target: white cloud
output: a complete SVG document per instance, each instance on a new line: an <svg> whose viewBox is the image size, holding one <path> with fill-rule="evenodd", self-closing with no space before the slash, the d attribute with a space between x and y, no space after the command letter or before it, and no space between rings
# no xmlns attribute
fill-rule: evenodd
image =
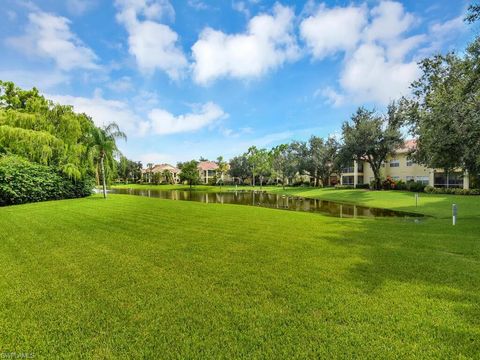
<svg viewBox="0 0 480 360"><path fill-rule="evenodd" d="M356 46L360 39L362 29L365 25L367 21L366 15L366 8L351 6L343 8L339 7L329 9L322 4L314 14L301 21L300 30L301 35L315 58L320 59L337 52L350 50Z"/></svg>
<svg viewBox="0 0 480 360"><path fill-rule="evenodd" d="M70 31L70 22L67 18L39 11L28 14L29 22L24 35L17 37L12 37L7 39L7 43L11 46L27 54L38 56L50 59L54 61L59 69L67 71L75 68L92 69L96 69L99 67L96 63L97 58L95 54L89 47L85 46L77 36Z"/></svg>
<svg viewBox="0 0 480 360"><path fill-rule="evenodd" d="M236 11L242 13L246 18L250 18L250 11L245 1L233 1L232 4L232 8Z"/></svg>
<svg viewBox="0 0 480 360"><path fill-rule="evenodd" d="M274 7L272 15L266 14L257 15L250 20L245 33L231 35L209 28L203 30L198 41L192 46L194 79L197 83L205 84L222 77L245 78L259 77L268 71L279 67L288 61L293 61L299 57L299 49L296 42L293 26L294 14L292 9L278 4Z"/></svg>
<svg viewBox="0 0 480 360"><path fill-rule="evenodd" d="M200 106L191 113L176 116L169 112L163 109L154 109L148 113L148 117L151 122L151 129L156 134L163 135L176 133L187 132L198 130L206 126L211 125L220 120L228 116L219 106L211 102L209 102Z"/></svg>
<svg viewBox="0 0 480 360"><path fill-rule="evenodd" d="M405 12L403 5L401 3L392 1L383 1L371 10L371 16L374 18L365 30L365 35L368 41L387 41L398 38L401 35L408 30L410 30L415 21L415 18L412 14Z"/></svg>
<svg viewBox="0 0 480 360"><path fill-rule="evenodd" d="M329 87L317 91L316 95L320 94L326 98L326 102L334 106L339 106L350 100L356 102L374 102L385 104L407 92L411 83L419 76L419 69L415 59L411 55L413 50L417 48L427 40L427 35L423 34L412 36L406 36L417 22L416 18L405 10L401 3L392 1L381 1L378 5L369 10L364 6L360 7L348 6L329 9L324 5L319 7L317 11L302 21L300 27L302 36L305 40L313 57L319 59L342 52L344 53L343 65L339 79L339 91Z"/></svg>
<svg viewBox="0 0 480 360"><path fill-rule="evenodd" d="M29 88L36 87L42 91L48 90L60 84L69 83L70 79L65 73L58 71L50 71L18 70L0 70L0 78L4 81L11 81L24 88Z"/></svg>
<svg viewBox="0 0 480 360"><path fill-rule="evenodd" d="M317 90L314 94L314 97L322 96L322 97L326 98L326 102L331 105L335 107L342 106L345 102L345 96L337 92L337 91L330 87L325 87L327 88Z"/></svg>
<svg viewBox="0 0 480 360"><path fill-rule="evenodd" d="M229 116L217 104L210 102L195 105L192 112L186 114L174 115L166 110L158 107L149 108L147 116L141 115L145 109L137 109L126 101L108 99L104 98L100 89L95 89L93 97L78 97L67 95L46 95L47 98L64 105L73 105L75 112L84 113L91 117L97 126L103 126L115 121L124 132L129 136L164 135L186 132L192 132L208 126L212 126ZM146 98L152 98L150 93L146 93L142 95Z"/></svg>
<svg viewBox="0 0 480 360"><path fill-rule="evenodd" d="M92 0L66 0L66 6L69 13L73 15L82 15L95 6L97 4Z"/></svg>
<svg viewBox="0 0 480 360"><path fill-rule="evenodd" d="M407 92L410 84L414 80L419 76L419 68L415 61L405 62L392 60L388 58L386 51L383 47L369 43L361 45L347 61L340 77L340 83L345 91L355 100L359 102L368 101L373 101L385 104L392 100L396 99Z"/></svg>
<svg viewBox="0 0 480 360"><path fill-rule="evenodd" d="M131 78L128 76L124 76L120 78L113 81L109 82L108 87L110 89L113 91L118 92L124 92L129 91L133 89L133 84Z"/></svg>
<svg viewBox="0 0 480 360"><path fill-rule="evenodd" d="M185 56L178 43L178 34L167 25L160 23L154 20L173 19L175 15L174 10L168 0L117 0L116 3L120 10L117 16L118 21L125 26L129 34L128 41L130 54L134 56L140 70L145 73L150 74L157 70L165 71L171 79L178 79L186 68L188 64Z"/></svg>
<svg viewBox="0 0 480 360"><path fill-rule="evenodd" d="M209 5L208 5L204 2L200 0L188 0L188 5L196 10L205 10L209 9Z"/></svg>
<svg viewBox="0 0 480 360"><path fill-rule="evenodd" d="M430 42L429 46L421 50L421 56L428 56L435 52L440 51L445 43L455 39L460 34L464 33L468 29L464 21L464 15L461 15L452 19L442 22L433 23L429 28L429 34Z"/></svg>
<svg viewBox="0 0 480 360"><path fill-rule="evenodd" d="M124 101L104 99L99 91L91 98L85 97L78 97L67 95L46 95L46 98L53 100L55 102L66 105L73 105L75 112L84 113L91 117L97 126L103 126L108 124L113 121L117 123L121 129L129 135L143 135L148 127L148 122L144 121L141 117L131 110L130 105Z"/></svg>

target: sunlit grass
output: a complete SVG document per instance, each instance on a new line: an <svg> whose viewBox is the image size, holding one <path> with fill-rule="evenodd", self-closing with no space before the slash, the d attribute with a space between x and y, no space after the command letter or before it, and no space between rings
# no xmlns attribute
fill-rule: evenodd
<svg viewBox="0 0 480 360"><path fill-rule="evenodd" d="M469 217L454 228L448 218L430 218L419 221L392 219L340 219L311 214L242 206L161 200L134 196L112 195L106 201L98 196L85 199L59 201L0 208L0 295L0 352L34 353L37 358L273 358L470 358L480 354L480 220ZM478 212L478 202L472 197L462 205Z"/></svg>

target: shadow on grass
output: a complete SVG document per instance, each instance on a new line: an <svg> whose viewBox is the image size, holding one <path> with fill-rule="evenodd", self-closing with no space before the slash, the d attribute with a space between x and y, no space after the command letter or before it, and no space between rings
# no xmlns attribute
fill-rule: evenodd
<svg viewBox="0 0 480 360"><path fill-rule="evenodd" d="M455 236L447 227L438 225L442 220L431 219L424 223L419 224L382 219L358 222L350 229L344 230L340 238L331 237L327 240L343 247L350 248L360 254L361 260L351 266L346 275L346 281L361 290L365 295L380 298L398 289L395 297L400 302L410 300L419 306L416 311L422 324L430 327L429 334L434 333L453 353L476 357L480 352L480 242L473 231L463 236Z"/></svg>

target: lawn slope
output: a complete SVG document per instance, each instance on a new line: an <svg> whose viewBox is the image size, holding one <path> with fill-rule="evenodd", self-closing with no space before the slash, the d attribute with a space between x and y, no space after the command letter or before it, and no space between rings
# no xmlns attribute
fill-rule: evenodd
<svg viewBox="0 0 480 360"><path fill-rule="evenodd" d="M105 200L98 196L87 198L0 208L0 295L0 352L34 353L37 358L177 358L290 358L294 357L389 358L475 358L480 352L480 243L478 221L466 221L453 231L448 219L435 218L419 221L396 219L340 219L313 214L241 206L160 200L133 196L114 195Z"/></svg>

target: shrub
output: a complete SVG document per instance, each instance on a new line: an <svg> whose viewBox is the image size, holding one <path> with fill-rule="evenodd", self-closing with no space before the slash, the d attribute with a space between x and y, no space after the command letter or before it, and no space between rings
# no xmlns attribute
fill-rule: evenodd
<svg viewBox="0 0 480 360"><path fill-rule="evenodd" d="M67 178L54 168L33 163L16 156L4 156L0 158L0 206L69 198L74 198L87 196L91 194L93 186L93 180L89 178L75 182Z"/></svg>
<svg viewBox="0 0 480 360"><path fill-rule="evenodd" d="M399 190L407 190L407 185L404 181L400 180L396 183L396 188L394 189Z"/></svg>
<svg viewBox="0 0 480 360"><path fill-rule="evenodd" d="M336 184L335 189L354 189L353 185L339 185L341 184L337 185Z"/></svg>
<svg viewBox="0 0 480 360"><path fill-rule="evenodd" d="M382 183L382 188L385 190L389 190L394 189L396 188L396 184L394 180L390 177L387 177Z"/></svg>
<svg viewBox="0 0 480 360"><path fill-rule="evenodd" d="M369 184L357 184L356 187L358 189L368 189L370 188Z"/></svg>
<svg viewBox="0 0 480 360"><path fill-rule="evenodd" d="M414 192L424 192L425 188L426 187L424 183L417 181L408 181L406 184L406 190Z"/></svg>
<svg viewBox="0 0 480 360"><path fill-rule="evenodd" d="M425 193L435 193L435 191L436 189L432 186L429 185L425 187L424 190Z"/></svg>

